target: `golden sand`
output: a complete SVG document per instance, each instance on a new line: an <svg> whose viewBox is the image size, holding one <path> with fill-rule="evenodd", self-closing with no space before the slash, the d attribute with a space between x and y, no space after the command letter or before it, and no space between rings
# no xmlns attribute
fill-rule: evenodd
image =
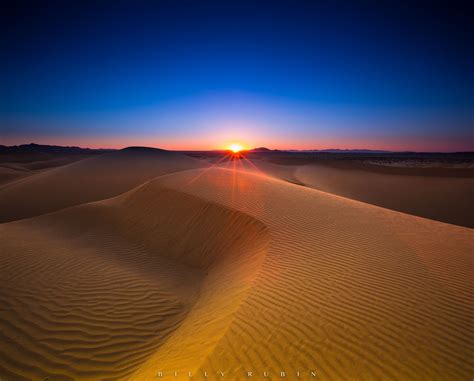
<svg viewBox="0 0 474 381"><path fill-rule="evenodd" d="M0 334L0 377L9 380L117 380L153 380L162 371L165 379L186 380L188 371L201 380L205 371L211 379L240 380L251 370L259 380L265 371L274 376L285 370L289 378L300 370L302 379L312 379L308 372L315 370L320 380L467 380L474 374L473 305L473 230L396 212L279 180L256 172L213 168L187 170L161 176L136 187L114 198L76 206L46 215L0 225L2 248L0 259ZM94 197L104 194L92 187ZM160 171L176 172L175 167ZM89 166L91 158L81 163Z"/></svg>
<svg viewBox="0 0 474 381"><path fill-rule="evenodd" d="M203 166L201 162L186 156L175 153L151 149L132 149L123 150L86 159L38 173L0 187L0 223L31 217L58 210L71 206L112 197L122 193L141 184L151 178L168 173Z"/></svg>
<svg viewBox="0 0 474 381"><path fill-rule="evenodd" d="M449 223L474 228L474 198L474 178L464 177L427 176L421 175L427 170L422 168L410 175L397 175L383 172L383 167L376 172L354 168L349 169L325 165L313 165L296 166L295 176L302 184L316 189L387 208L427 218Z"/></svg>

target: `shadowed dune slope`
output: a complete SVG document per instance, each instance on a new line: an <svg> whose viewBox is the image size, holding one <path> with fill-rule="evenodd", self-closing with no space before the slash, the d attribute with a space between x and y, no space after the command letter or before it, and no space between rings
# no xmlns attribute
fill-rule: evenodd
<svg viewBox="0 0 474 381"><path fill-rule="evenodd" d="M469 229L411 216L283 182L269 177L217 168L203 172L199 170L187 171L158 178L148 183L149 187L174 189L245 213L263 222L268 228L270 241L266 256L247 296L234 314L232 322L222 335L222 327L198 315L188 315L187 320L153 356L133 374L130 380L151 380L159 370L170 376L172 371L180 371L178 379L187 379L187 371L195 372L195 379L204 379L198 374L205 371L214 376L223 370L231 380L242 379L244 371L267 372L274 375L283 370L294 375L296 371L308 372L316 369L321 380L436 380L468 380L474 372L472 278L473 231ZM220 334L221 338L217 341L206 339ZM210 308L208 314L221 314Z"/></svg>
<svg viewBox="0 0 474 381"><path fill-rule="evenodd" d="M18 180L28 176L32 173L28 170L24 170L11 168L7 166L1 166L0 164L0 187L5 184Z"/></svg>
<svg viewBox="0 0 474 381"><path fill-rule="evenodd" d="M67 155L54 158L50 158L46 160L34 160L25 162L19 161L14 161L10 162L6 161L0 162L0 166L7 167L14 169L23 170L37 171L65 165L87 158L94 157L90 155Z"/></svg>
<svg viewBox="0 0 474 381"><path fill-rule="evenodd" d="M113 199L74 207L43 216L0 225L2 248L0 259L0 378L7 380L102 380L125 379L179 331L194 331L204 324L212 326L205 340L211 347L221 339L256 275L264 258L269 241L267 230L261 222L244 214L175 190L145 185ZM206 347L200 349L200 356L206 352ZM182 355L192 356L192 351Z"/></svg>
<svg viewBox="0 0 474 381"><path fill-rule="evenodd" d="M13 183L4 185L0 190L0 223L31 217L59 210L66 207L113 197L129 190L156 176L202 166L201 162L181 154L162 150L137 147L126 149L83 160L35 174Z"/></svg>
<svg viewBox="0 0 474 381"><path fill-rule="evenodd" d="M81 155L75 155L73 156L69 156L40 161L34 161L25 163L19 162L0 162L0 187L4 185L38 173L41 171L47 170L54 167L58 167L87 158L89 156Z"/></svg>
<svg viewBox="0 0 474 381"><path fill-rule="evenodd" d="M316 189L379 206L435 220L472 228L474 227L474 197L474 178L464 177L440 177L430 176L400 175L388 173L393 168L388 168L386 173L380 172L386 168L379 166L379 172L374 172L348 168L339 168L323 165L305 165L297 168L295 175L298 180L305 185ZM425 169L417 169L421 174ZM407 168L413 172L416 168Z"/></svg>

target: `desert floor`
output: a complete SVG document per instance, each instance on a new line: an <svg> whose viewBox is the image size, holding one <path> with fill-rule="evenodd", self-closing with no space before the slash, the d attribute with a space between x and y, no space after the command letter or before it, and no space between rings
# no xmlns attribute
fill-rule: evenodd
<svg viewBox="0 0 474 381"><path fill-rule="evenodd" d="M274 380L471 380L474 374L474 273L473 264L472 177L413 175L309 163L287 165L266 160L228 160L213 164L183 154L151 149L129 149L61 162L34 170L25 165L2 165L0 193L0 380L156 380L159 372L170 380L203 379L243 380L262 380L264 371Z"/></svg>

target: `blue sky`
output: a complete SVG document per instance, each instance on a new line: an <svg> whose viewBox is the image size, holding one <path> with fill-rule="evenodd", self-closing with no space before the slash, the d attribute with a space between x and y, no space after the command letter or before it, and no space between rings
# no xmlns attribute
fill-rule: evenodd
<svg viewBox="0 0 474 381"><path fill-rule="evenodd" d="M249 146L265 145L275 148L373 148L403 150L473 150L473 51L469 38L472 33L467 10L451 2L443 6L423 3L400 6L398 2L350 2L259 1L217 2L171 0L167 1L63 2L15 2L4 15L2 44L6 59L1 62L0 144L16 144L32 142L109 147L120 147L137 144L175 149L202 149L219 148L235 140Z"/></svg>

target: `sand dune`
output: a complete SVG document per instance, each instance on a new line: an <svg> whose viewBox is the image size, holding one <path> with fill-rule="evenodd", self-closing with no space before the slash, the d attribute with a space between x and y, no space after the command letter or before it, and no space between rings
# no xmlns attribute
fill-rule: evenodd
<svg viewBox="0 0 474 381"><path fill-rule="evenodd" d="M260 174L216 168L190 170L159 177L115 198L68 209L40 217L0 225L4 249L1 256L1 304L6 307L0 318L2 336L0 375L16 379L109 379L152 380L160 370L168 375L177 370L179 380L188 379L187 372L194 372L194 379L201 379L205 370L213 379L220 370L231 380L243 379L244 371L296 374L316 370L321 380L466 380L474 374L473 305L472 230L403 214L288 183Z"/></svg>
<svg viewBox="0 0 474 381"><path fill-rule="evenodd" d="M56 158L50 158L46 160L35 160L24 162L2 162L0 165L5 167L9 167L14 169L25 170L30 170L34 171L39 170L62 166L68 164L87 158L92 157L89 155L79 155L74 155L61 156Z"/></svg>
<svg viewBox="0 0 474 381"><path fill-rule="evenodd" d="M220 169L209 171L196 180L193 172L185 172L157 179L152 185L184 190L198 197L242 211L262 221L269 229L271 241L264 263L251 290L224 336L206 357L197 357L193 361L181 361L179 356L195 346L200 347L213 328L209 325L194 331L195 343L180 347L183 338L178 331L132 378L148 380L156 370L189 369L213 373L225 368L233 375L248 369L295 372L300 369L318 369L321 379L460 379L469 378L473 371L472 295L472 230L418 218L379 208L267 178ZM172 352L167 347L179 347Z"/></svg>
<svg viewBox="0 0 474 381"><path fill-rule="evenodd" d="M32 175L44 170L69 164L86 158L91 156L85 155L79 155L62 156L57 158L51 158L47 160L32 161L28 162L15 161L9 162L8 157L0 158L0 186L13 182Z"/></svg>
<svg viewBox="0 0 474 381"><path fill-rule="evenodd" d="M243 159L238 159L234 160L230 159L224 160L216 165L217 167L247 172L269 176L292 183L300 185L305 185L297 178L296 173L299 166L291 165L282 165L260 160L254 160L245 158Z"/></svg>
<svg viewBox="0 0 474 381"><path fill-rule="evenodd" d="M87 202L95 201L115 196L141 184L148 179L164 174L191 168L196 168L203 165L201 162L181 154L156 149L142 148L131 148L86 159L38 173L0 188L0 223L31 217Z"/></svg>
<svg viewBox="0 0 474 381"><path fill-rule="evenodd" d="M241 301L263 258L268 240L264 225L243 214L176 191L143 188L110 201L85 205L37 218L0 225L0 235L4 237L3 246L0 287L1 316L0 375L8 380L40 379L59 380L83 380L114 379L126 377L163 343L170 334L183 324L187 316L199 316L214 326L220 326L224 332L229 320ZM214 310L225 307L225 312L212 316L205 309L214 306Z"/></svg>
<svg viewBox="0 0 474 381"><path fill-rule="evenodd" d="M302 183L313 188L371 204L435 220L473 228L474 224L474 200L472 196L474 192L474 178L468 177L430 176L422 175L425 169L407 168L400 168L400 174L391 174L392 168L383 173L384 168L379 168L377 172L350 167L321 165L313 165L298 166L294 176ZM415 170L419 171L417 176ZM404 174L403 170L409 174ZM444 173L439 170L440 174Z"/></svg>
<svg viewBox="0 0 474 381"><path fill-rule="evenodd" d="M23 170L11 168L10 167L0 166L0 186L20 179L28 176L32 173L31 172L27 170Z"/></svg>

